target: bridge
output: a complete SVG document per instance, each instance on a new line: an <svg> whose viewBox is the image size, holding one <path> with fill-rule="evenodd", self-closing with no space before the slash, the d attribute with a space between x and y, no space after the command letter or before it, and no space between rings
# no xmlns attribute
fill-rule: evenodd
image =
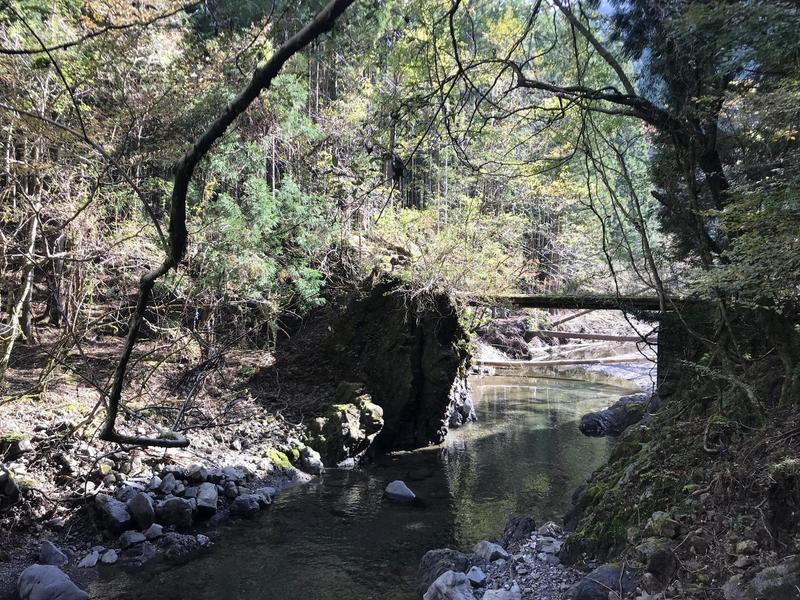
<svg viewBox="0 0 800 600"><path fill-rule="evenodd" d="M513 306L523 308L556 309L603 310L661 311L661 304L659 298L650 296L601 295L580 295L504 294L488 296L476 296L461 294L466 300L468 304L475 306ZM665 306L665 310L671 310L692 301L686 299L678 298L669 298Z"/></svg>

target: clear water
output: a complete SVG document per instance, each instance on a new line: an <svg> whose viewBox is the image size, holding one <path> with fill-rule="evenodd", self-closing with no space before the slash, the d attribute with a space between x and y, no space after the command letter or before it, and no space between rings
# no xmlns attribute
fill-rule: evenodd
<svg viewBox="0 0 800 600"><path fill-rule="evenodd" d="M211 551L183 566L154 565L133 572L107 571L90 587L94 597L108 599L172 598L251 600L415 600L414 579L419 558L429 549L439 547L469 549L479 540L499 537L509 512L530 512L540 521L559 518L567 510L573 489L608 458L609 441L585 438L575 424L583 413L606 407L626 390L596 383L540 378L491 377L472 380L478 422L453 431L441 446L382 457L366 469L355 471L329 471L321 480L284 491L270 508L254 520L234 522L224 528ZM385 485L393 479L404 479L423 501L423 506L395 505L382 499Z"/></svg>

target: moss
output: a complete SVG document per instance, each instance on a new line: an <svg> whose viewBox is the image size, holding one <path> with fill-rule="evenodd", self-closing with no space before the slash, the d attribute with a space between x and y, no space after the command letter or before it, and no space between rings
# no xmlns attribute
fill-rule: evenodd
<svg viewBox="0 0 800 600"><path fill-rule="evenodd" d="M300 450L297 448L293 447L290 451L292 457L291 462L297 462L300 458Z"/></svg>
<svg viewBox="0 0 800 600"><path fill-rule="evenodd" d="M19 442L24 440L26 437L24 433L17 431L12 432L0 433L0 443L10 444Z"/></svg>
<svg viewBox="0 0 800 600"><path fill-rule="evenodd" d="M280 451L273 449L269 449L267 452L267 456L272 463L277 467L286 470L292 469L292 466L286 454Z"/></svg>

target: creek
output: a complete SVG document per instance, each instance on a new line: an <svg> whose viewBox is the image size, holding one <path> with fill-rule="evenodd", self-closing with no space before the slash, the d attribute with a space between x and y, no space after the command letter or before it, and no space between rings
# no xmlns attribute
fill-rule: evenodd
<svg viewBox="0 0 800 600"><path fill-rule="evenodd" d="M330 470L320 479L284 491L267 511L250 521L234 521L222 527L211 551L180 567L157 564L133 571L104 570L90 588L95 598L114 599L190 598L194 600L317 600L372 599L415 600L415 574L419 558L429 549L441 547L469 550L478 540L499 538L509 512L531 513L538 521L559 520L569 507L572 491L608 458L611 441L584 437L576 426L582 414L606 407L630 390L602 383L539 377L498 377L473 377L472 386L478 421L452 431L441 446L381 456L367 467L356 471ZM402 478L421 499L420 506L396 505L382 498L387 482Z"/></svg>

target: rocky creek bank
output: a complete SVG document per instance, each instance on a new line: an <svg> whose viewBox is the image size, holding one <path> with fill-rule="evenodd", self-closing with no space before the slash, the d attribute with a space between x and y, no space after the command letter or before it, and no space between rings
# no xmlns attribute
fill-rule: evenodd
<svg viewBox="0 0 800 600"><path fill-rule="evenodd" d="M42 496L33 477L38 446L45 443L46 430L5 454L12 459L0 467L0 500L7 508L6 515L24 508L42 512L42 518L15 532L4 532L0 564L0 598L20 598L24 600L86 598L71 579L82 585L96 577L96 570L116 565L137 568L154 559L174 563L186 562L212 545L216 527L230 518L248 518L269 507L275 495L287 486L304 482L325 471L319 455L294 435L303 433L268 417L236 428L240 431L229 444L218 444L214 459L198 462L198 455L183 451L155 452L141 449L101 451L94 445L76 438L64 443L59 469L83 477L84 495L42 505L36 502Z"/></svg>

